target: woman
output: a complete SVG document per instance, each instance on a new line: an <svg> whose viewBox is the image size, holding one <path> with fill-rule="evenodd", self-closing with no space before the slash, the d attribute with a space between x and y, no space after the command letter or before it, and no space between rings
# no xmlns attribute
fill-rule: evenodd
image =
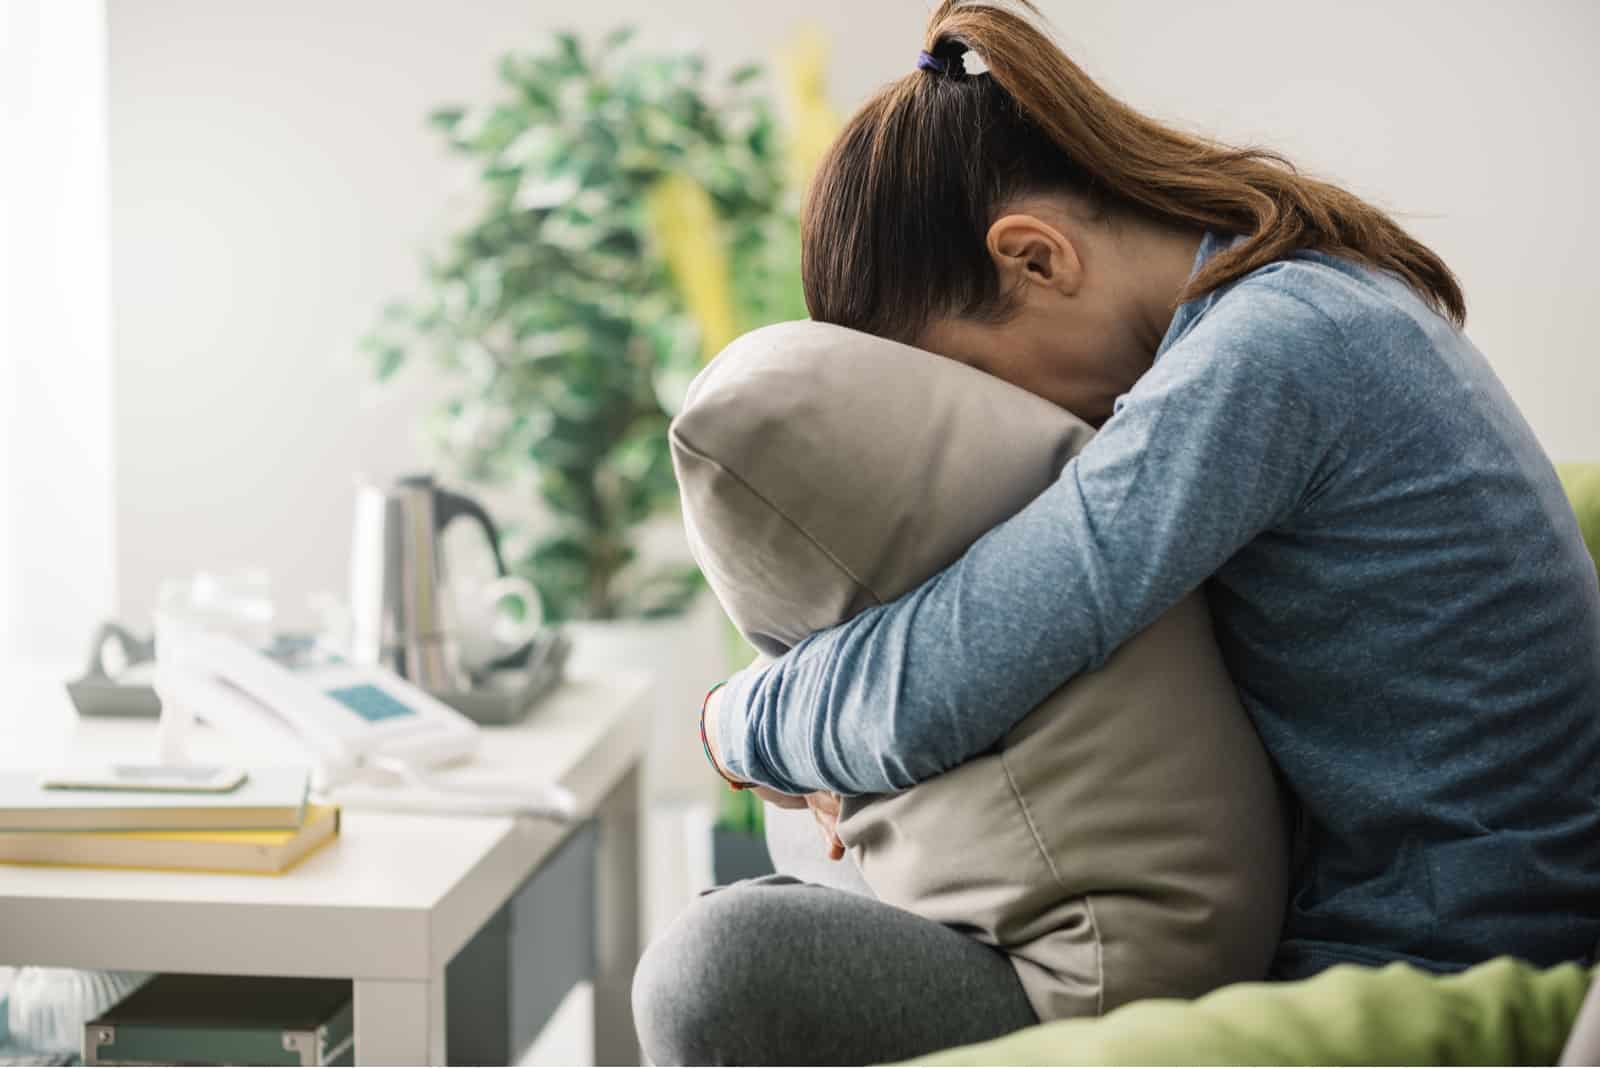
<svg viewBox="0 0 1600 1068"><path fill-rule="evenodd" d="M1339 962L1407 961L1442 972L1508 953L1543 964L1590 955L1600 929L1600 589L1550 463L1486 362L1461 333L1465 299L1445 263L1373 207L1262 152L1225 149L1156 124L1108 96L1023 18L1008 9L944 2L934 13L917 69L871 100L844 130L814 182L804 222L805 295L814 318L912 343L1011 381L1102 427L1047 493L914 593L811 638L769 667L739 674L707 704L709 748L724 775L810 804L826 826L834 795L901 790L987 749L1036 703L1204 582L1228 665L1254 722L1299 806L1292 896L1274 974L1298 979ZM859 896L779 879L704 897L645 959L634 991L647 1054L666 1060L838 1061L888 1059L999 1034L1030 1022L1018 989L987 947Z"/></svg>

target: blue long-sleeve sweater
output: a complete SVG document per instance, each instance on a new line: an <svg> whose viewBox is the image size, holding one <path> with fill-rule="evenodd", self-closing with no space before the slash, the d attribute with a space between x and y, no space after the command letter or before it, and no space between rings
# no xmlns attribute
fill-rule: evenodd
<svg viewBox="0 0 1600 1068"><path fill-rule="evenodd" d="M1227 664L1267 748L1300 804L1292 897L1276 974L1303 976L1337 961L1407 959L1443 971L1506 952L1542 963L1588 955L1600 934L1600 585L1552 466L1480 352L1397 279L1324 254L1300 254L1178 308L1151 370L1118 402L1116 413L1050 489L916 591L809 639L765 669L736 675L721 702L717 734L730 772L790 792L873 793L907 788L990 748L1037 703L1075 674L1102 664L1117 646L1204 582ZM1173 744L1183 744L1183 709L1173 708ZM1195 267L1224 245L1208 234Z"/></svg>

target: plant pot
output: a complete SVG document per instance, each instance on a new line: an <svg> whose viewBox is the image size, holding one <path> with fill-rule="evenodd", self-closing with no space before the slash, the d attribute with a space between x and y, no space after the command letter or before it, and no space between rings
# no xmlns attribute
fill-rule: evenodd
<svg viewBox="0 0 1600 1068"><path fill-rule="evenodd" d="M773 873L774 869L762 834L741 828L717 826L712 829L712 861L714 878L716 885L726 885L739 880Z"/></svg>

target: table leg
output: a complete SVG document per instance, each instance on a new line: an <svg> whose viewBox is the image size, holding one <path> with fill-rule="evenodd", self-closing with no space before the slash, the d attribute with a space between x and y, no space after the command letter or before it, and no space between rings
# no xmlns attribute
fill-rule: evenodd
<svg viewBox="0 0 1600 1068"><path fill-rule="evenodd" d="M595 1064L599 1065L638 1065L641 1061L631 1008L631 983L641 950L640 869L640 773L637 764L625 774L598 807L599 829L597 864L596 966L593 1015Z"/></svg>
<svg viewBox="0 0 1600 1068"><path fill-rule="evenodd" d="M359 1065L445 1065L445 984L442 972L428 981L356 979L353 984L355 1063Z"/></svg>

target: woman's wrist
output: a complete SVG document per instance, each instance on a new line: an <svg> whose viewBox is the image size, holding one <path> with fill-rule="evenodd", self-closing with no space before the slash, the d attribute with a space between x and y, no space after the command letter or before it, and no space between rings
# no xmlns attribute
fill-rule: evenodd
<svg viewBox="0 0 1600 1068"><path fill-rule="evenodd" d="M700 734L707 758L716 772L734 789L744 789L750 785L730 774L723 762L717 736L717 727L720 702L726 692L726 681L711 688L702 704L700 719Z"/></svg>

